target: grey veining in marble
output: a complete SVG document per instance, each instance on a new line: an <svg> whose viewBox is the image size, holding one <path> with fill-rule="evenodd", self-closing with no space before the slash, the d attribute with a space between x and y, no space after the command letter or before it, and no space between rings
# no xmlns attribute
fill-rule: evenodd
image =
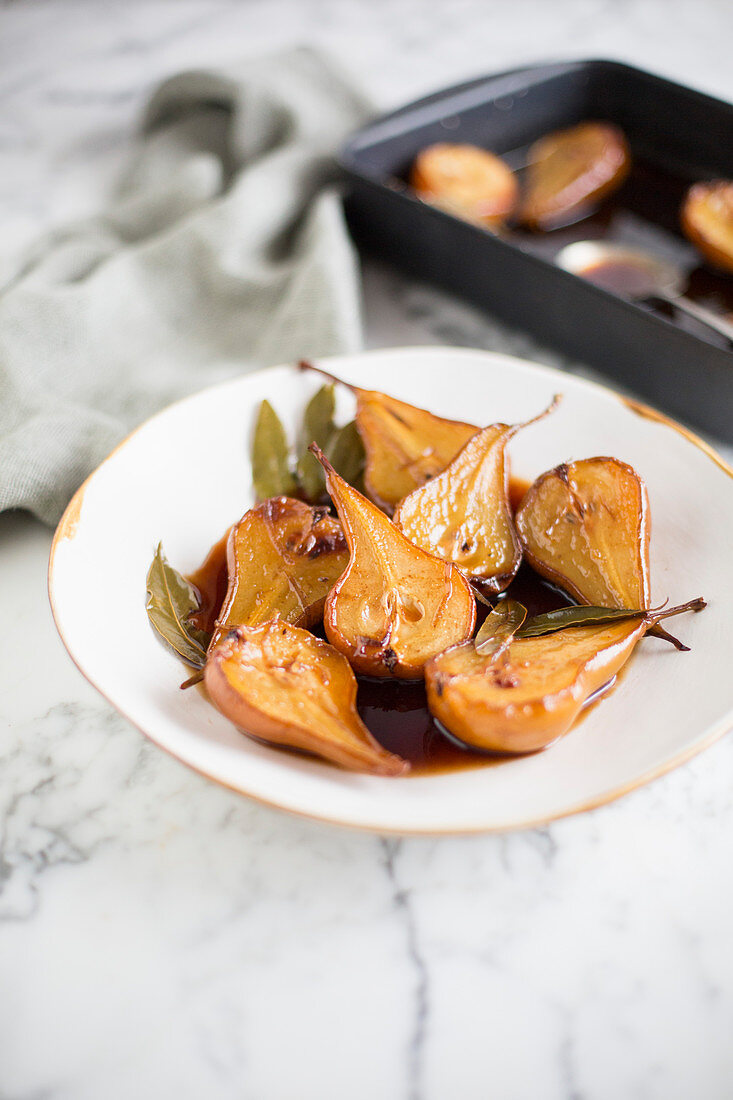
<svg viewBox="0 0 733 1100"><path fill-rule="evenodd" d="M0 516L0 606L3 612L0 720L0 1091L1 1100L200 1100L342 1100L620 1100L722 1100L733 1095L733 892L730 875L733 828L733 744L729 738L663 779L606 808L535 831L483 838L398 841L339 831L272 812L209 783L152 747L84 682L65 654L52 625L44 586L50 534L25 516ZM13 272L20 248L45 227L95 209L120 168L133 122L153 82L180 68L227 61L297 40L332 47L383 107L472 74L543 56L620 56L733 99L733 8L722 0L520 0L513 5L464 0L443 4L421 0L178 0L133 0L125 5L33 1L6 5L0 14L1 279ZM455 343L504 350L554 363L557 358L476 311L371 263L364 272L368 344Z"/></svg>

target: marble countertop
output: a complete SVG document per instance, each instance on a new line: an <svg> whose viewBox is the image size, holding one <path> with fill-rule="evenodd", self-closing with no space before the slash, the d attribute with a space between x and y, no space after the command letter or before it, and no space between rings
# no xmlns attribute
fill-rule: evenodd
<svg viewBox="0 0 733 1100"><path fill-rule="evenodd" d="M443 1100L447 1097L560 1100L723 1098L733 1095L733 889L730 875L733 829L733 741L730 737L654 784L596 812L517 834L459 839L380 839L293 819L214 786L158 751L104 703L72 666L53 628L44 585L50 532L25 515L0 516L0 603L5 617L0 684L0 1096L5 1100L195 1100L205 1097L260 1100ZM733 8L715 0L557 0L524 0L506 8L474 0L439 5L417 0L250 0L244 3L152 0L113 4L18 2L0 14L3 41L0 200L4 238L0 276L12 269L13 256L43 228L97 207L123 160L136 113L156 80L183 67L224 62L297 40L322 43L342 54L381 108L466 76L532 58L615 55L733 99ZM366 334L371 345L439 342L496 348L556 363L557 358L467 307L371 263L365 271Z"/></svg>

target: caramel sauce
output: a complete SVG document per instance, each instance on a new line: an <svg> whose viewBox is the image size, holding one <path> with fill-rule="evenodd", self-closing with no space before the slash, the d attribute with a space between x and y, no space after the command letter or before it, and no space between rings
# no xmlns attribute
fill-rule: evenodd
<svg viewBox="0 0 733 1100"><path fill-rule="evenodd" d="M190 616L190 620L196 628L212 633L226 594L228 585L227 554L227 546L229 530L210 550L201 566L186 578L195 589L199 599L199 610Z"/></svg>
<svg viewBox="0 0 733 1100"><path fill-rule="evenodd" d="M644 298L649 296L656 287L644 266L626 260L610 257L582 269L582 274L587 280L602 288L619 294L623 296L627 294L632 297Z"/></svg>
<svg viewBox="0 0 733 1100"><path fill-rule="evenodd" d="M509 484L508 495L509 503L513 514L516 514L527 491L532 483L528 480L512 477Z"/></svg>

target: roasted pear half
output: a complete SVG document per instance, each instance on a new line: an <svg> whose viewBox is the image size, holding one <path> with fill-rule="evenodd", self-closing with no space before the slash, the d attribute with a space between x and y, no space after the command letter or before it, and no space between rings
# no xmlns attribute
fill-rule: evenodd
<svg viewBox="0 0 733 1100"><path fill-rule="evenodd" d="M624 182L630 170L631 160L627 143L622 131L609 123L588 121L566 130L550 133L536 142L530 147L526 192L520 215L522 221L533 229L546 230L573 220L587 213L589 208L608 196Z"/></svg>
<svg viewBox="0 0 733 1100"><path fill-rule="evenodd" d="M446 419L378 391L363 389L344 382L304 360L300 368L315 371L335 382L346 385L357 398L356 422L366 453L364 484L367 494L385 511L391 514L398 502L414 489L442 471L479 429L476 425Z"/></svg>
<svg viewBox="0 0 733 1100"><path fill-rule="evenodd" d="M312 507L290 497L273 497L252 509L231 529L227 544L228 588L211 641L211 647L215 647L227 631L240 624L254 626L275 618L302 626L311 626L321 621L326 595L347 564L349 552L340 523L323 508Z"/></svg>
<svg viewBox="0 0 733 1100"><path fill-rule="evenodd" d="M244 732L262 741L315 754L346 768L388 776L402 775L409 770L409 764L381 747L372 737L356 711L356 680L346 659L329 645L306 631L278 619L255 627L237 626L209 653L204 678L209 697L220 712Z"/></svg>
<svg viewBox="0 0 733 1100"><path fill-rule="evenodd" d="M366 452L364 482L368 495L389 514L404 496L443 470L479 428L474 425L442 418L430 412L375 391L362 390L357 393L356 421Z"/></svg>
<svg viewBox="0 0 733 1100"><path fill-rule="evenodd" d="M712 265L733 274L733 181L719 180L694 185L688 190L681 212L681 223L684 233Z"/></svg>
<svg viewBox="0 0 733 1100"><path fill-rule="evenodd" d="M337 509L350 550L348 566L327 597L324 620L329 641L344 655L358 672L381 678L420 679L426 661L447 647L469 638L475 625L475 600L469 583L455 566L439 559L411 543L379 508L341 478L314 444L312 450L324 468L328 490Z"/></svg>
<svg viewBox="0 0 733 1100"><path fill-rule="evenodd" d="M520 425L493 424L478 432L444 471L403 499L394 516L394 521L410 541L441 558L454 563L471 579L479 582L490 591L499 592L507 586L518 569L521 559L521 549L514 525L509 497L509 471L505 453L508 442L521 429L539 418ZM556 405L557 399L540 416L545 416Z"/></svg>
<svg viewBox="0 0 733 1100"><path fill-rule="evenodd" d="M644 482L632 467L614 458L596 457L561 465L539 477L528 490L516 514L515 522L525 556L535 570L564 589L580 603L613 608L647 609L650 605L649 562L650 519L647 492Z"/></svg>
<svg viewBox="0 0 733 1100"><path fill-rule="evenodd" d="M526 753L541 749L568 732L588 698L612 679L629 658L636 644L649 627L646 621L637 619L601 626L573 627L540 637L515 639L498 659L478 653L472 641L449 650L427 663L425 674L429 710L447 731L464 743L482 750L501 753Z"/></svg>
<svg viewBox="0 0 733 1100"><path fill-rule="evenodd" d="M409 181L421 199L464 219L494 230L500 228L513 211L517 203L519 191L515 175L502 159L485 149L469 144L436 143L421 151L414 162Z"/></svg>

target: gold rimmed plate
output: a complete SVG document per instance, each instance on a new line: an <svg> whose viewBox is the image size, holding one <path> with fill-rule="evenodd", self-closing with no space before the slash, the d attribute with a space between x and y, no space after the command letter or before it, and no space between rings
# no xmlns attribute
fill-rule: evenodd
<svg viewBox="0 0 733 1100"><path fill-rule="evenodd" d="M380 350L328 360L327 369L348 381L394 394L448 417L480 423L521 422L546 406L558 391L565 396L557 412L511 442L512 474L528 481L564 460L611 454L633 465L648 483L652 517L651 570L653 603L680 602L700 594L710 602L705 613L680 619L675 629L692 650L682 655L658 639L645 639L630 663L619 687L565 738L545 752L490 767L396 779L351 774L307 758L270 749L237 732L197 691L180 692L183 667L152 633L145 610L145 576L156 545L162 540L168 559L184 572L194 570L210 547L253 502L248 442L259 401L269 398L293 434L318 379L287 366L263 370L210 389L171 406L140 427L90 477L71 502L55 534L49 570L49 590L57 628L77 667L121 713L159 746L209 778L270 805L337 824L387 833L465 833L524 827L600 805L654 778L704 748L733 725L733 686L728 672L733 645L733 587L730 574L730 547L733 542L733 474L722 459L689 433L644 406L626 401L602 386L501 354L463 349L418 347ZM346 416L351 397L345 390L339 396Z"/></svg>

